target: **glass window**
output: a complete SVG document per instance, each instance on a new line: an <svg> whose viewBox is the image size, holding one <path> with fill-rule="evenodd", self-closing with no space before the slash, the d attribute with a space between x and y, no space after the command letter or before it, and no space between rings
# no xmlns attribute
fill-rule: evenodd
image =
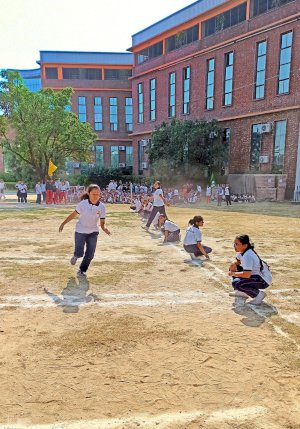
<svg viewBox="0 0 300 429"><path fill-rule="evenodd" d="M175 72L173 72L169 74L169 98L168 115L170 118L175 117L176 111L176 76Z"/></svg>
<svg viewBox="0 0 300 429"><path fill-rule="evenodd" d="M132 167L133 165L133 148L130 146L126 146L126 167Z"/></svg>
<svg viewBox="0 0 300 429"><path fill-rule="evenodd" d="M97 69L91 68L92 69L86 68L64 68L62 69L63 73L63 79L71 79L77 80L75 79L90 80L101 80L102 76L101 69Z"/></svg>
<svg viewBox="0 0 300 429"><path fill-rule="evenodd" d="M208 36L215 33L219 32L229 27L233 26L242 22L246 20L246 12L247 4L246 2L218 15L204 22L202 28L203 28L202 35L204 37Z"/></svg>
<svg viewBox="0 0 300 429"><path fill-rule="evenodd" d="M104 148L105 147L96 145L95 148L95 163L97 167L104 167Z"/></svg>
<svg viewBox="0 0 300 429"><path fill-rule="evenodd" d="M275 136L274 147L273 166L275 171L279 173L283 173L284 161L285 150L286 132L286 128L287 122L288 121L285 120L281 121L277 121L275 124Z"/></svg>
<svg viewBox="0 0 300 429"><path fill-rule="evenodd" d="M210 110L214 108L214 90L215 70L215 59L213 58L214 59L209 59L207 62L207 68L206 89L206 110Z"/></svg>
<svg viewBox="0 0 300 429"><path fill-rule="evenodd" d="M118 131L118 99L115 97L111 97L110 100L110 130L113 131Z"/></svg>
<svg viewBox="0 0 300 429"><path fill-rule="evenodd" d="M142 140L138 141L138 156L139 174L143 174L143 167L142 163L144 162L145 153L145 149L144 142L145 141Z"/></svg>
<svg viewBox="0 0 300 429"><path fill-rule="evenodd" d="M46 78L47 79L58 79L58 70L57 68L47 67L45 68Z"/></svg>
<svg viewBox="0 0 300 429"><path fill-rule="evenodd" d="M148 60L159 56L162 55L163 51L163 43L162 41L144 49L136 54L137 56L137 63L139 64L144 62Z"/></svg>
<svg viewBox="0 0 300 429"><path fill-rule="evenodd" d="M234 56L233 52L230 52L225 54L225 63L224 84L223 106L228 106L232 105L232 101L233 81L233 64Z"/></svg>
<svg viewBox="0 0 300 429"><path fill-rule="evenodd" d="M166 52L169 52L173 50L178 49L183 46L193 42L199 39L199 26L198 24L185 30L181 31L174 35L166 39Z"/></svg>
<svg viewBox="0 0 300 429"><path fill-rule="evenodd" d="M267 43L268 42L264 41L263 42L259 42L257 45L257 54L256 73L256 77L254 94L254 98L256 99L260 99L264 98L265 94L265 85L266 63Z"/></svg>
<svg viewBox="0 0 300 429"><path fill-rule="evenodd" d="M83 122L87 122L87 110L86 101L86 97L80 96L78 98L78 116L80 121Z"/></svg>
<svg viewBox="0 0 300 429"><path fill-rule="evenodd" d="M111 146L111 167L114 168L118 168L119 166L119 153L118 146Z"/></svg>
<svg viewBox="0 0 300 429"><path fill-rule="evenodd" d="M278 87L277 94L285 94L289 92L290 82L291 57L291 52L293 33L289 32L281 35L280 56L279 66Z"/></svg>
<svg viewBox="0 0 300 429"><path fill-rule="evenodd" d="M128 80L129 76L130 78L132 74L132 71L129 69L104 69L104 79L107 80Z"/></svg>
<svg viewBox="0 0 300 429"><path fill-rule="evenodd" d="M189 114L190 112L190 82L191 68L189 67L187 67L183 69L183 106L182 113L185 114Z"/></svg>
<svg viewBox="0 0 300 429"><path fill-rule="evenodd" d="M156 117L156 79L151 79L149 83L149 89L150 95L149 93L150 107L150 119L151 121L155 121Z"/></svg>
<svg viewBox="0 0 300 429"><path fill-rule="evenodd" d="M125 117L126 131L131 132L133 131L133 111L132 98L130 97L126 97L125 100Z"/></svg>
<svg viewBox="0 0 300 429"><path fill-rule="evenodd" d="M261 152L262 132L261 134L262 128L262 124L254 124L256 125L252 125L251 144L250 155L250 169L253 171L258 171L259 169L259 157Z"/></svg>
<svg viewBox="0 0 300 429"><path fill-rule="evenodd" d="M251 3L251 16L256 16L266 12L274 8L276 8L284 5L295 0L252 0Z"/></svg>
<svg viewBox="0 0 300 429"><path fill-rule="evenodd" d="M103 121L102 102L102 98L100 97L94 97L94 127L95 131L102 131L103 129Z"/></svg>
<svg viewBox="0 0 300 429"><path fill-rule="evenodd" d="M138 85L138 123L143 123L144 121L144 102L143 89L143 85L144 84L140 83Z"/></svg>

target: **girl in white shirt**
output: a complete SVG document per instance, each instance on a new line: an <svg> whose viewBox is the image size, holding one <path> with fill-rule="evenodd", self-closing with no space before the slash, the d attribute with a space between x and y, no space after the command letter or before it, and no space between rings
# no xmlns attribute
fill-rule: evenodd
<svg viewBox="0 0 300 429"><path fill-rule="evenodd" d="M271 281L267 282L263 277L264 265L266 266L268 272L268 266L261 259L254 250L254 245L250 243L250 239L248 235L240 235L235 238L234 243L235 250L237 253L235 261L232 262L229 268L229 274L232 278L232 285L235 291L236 292L230 293L230 296L241 297L246 299L250 297L254 299L248 303L256 305L261 304L266 295L261 289L264 289L268 287Z"/></svg>
<svg viewBox="0 0 300 429"><path fill-rule="evenodd" d="M176 242L180 241L180 228L173 222L167 219L166 215L162 214L159 217L159 225L161 228L164 234L164 242Z"/></svg>
<svg viewBox="0 0 300 429"><path fill-rule="evenodd" d="M204 255L208 260L209 258L208 253L212 253L212 249L210 247L202 245L202 233L199 227L204 225L204 220L202 216L194 216L194 218L189 221L189 226L186 233L183 244L184 249L193 257L198 257Z"/></svg>
<svg viewBox="0 0 300 429"><path fill-rule="evenodd" d="M162 189L159 181L156 181L153 186L155 190L153 194L153 207L148 220L146 224L146 226L142 227L147 231L148 231L150 226L154 219L157 214L157 213L166 214L165 209L165 205L169 206L170 205L165 198L164 198Z"/></svg>
<svg viewBox="0 0 300 429"><path fill-rule="evenodd" d="M62 232L65 224L76 218L79 214L79 219L76 224L75 229L75 247L74 254L70 261L72 265L76 264L77 259L83 257L81 264L77 273L78 276L86 276L86 272L91 262L94 257L99 231L98 221L100 220L100 227L107 235L111 235L109 231L105 226L105 221L106 213L104 204L100 202L101 192L98 185L93 184L88 187L86 192L81 196L81 200L77 205L75 211L68 216L62 223L59 228L59 232Z"/></svg>

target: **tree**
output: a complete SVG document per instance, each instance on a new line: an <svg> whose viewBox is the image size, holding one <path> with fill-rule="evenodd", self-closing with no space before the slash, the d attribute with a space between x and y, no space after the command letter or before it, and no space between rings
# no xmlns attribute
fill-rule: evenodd
<svg viewBox="0 0 300 429"><path fill-rule="evenodd" d="M222 138L222 130L217 121L215 120L208 122L204 120L188 121L173 120L170 124L163 123L154 130L151 137L151 147L149 150L149 159L155 173L162 173L162 168L165 170L163 174L174 177L178 177L193 178L195 172L205 168L211 171L220 172L222 168L228 161L228 149L224 144Z"/></svg>
<svg viewBox="0 0 300 429"><path fill-rule="evenodd" d="M34 93L27 89L19 76L8 74L8 82L0 88L0 106L6 106L6 110L0 118L0 133L1 145L4 149L16 155L20 162L31 166L35 173L37 179L46 179L49 161L50 160L58 167L63 168L67 158L88 162L90 154L90 146L94 144L96 135L88 123L81 123L76 115L66 110L70 103L73 90L68 88L57 91L47 88Z"/></svg>

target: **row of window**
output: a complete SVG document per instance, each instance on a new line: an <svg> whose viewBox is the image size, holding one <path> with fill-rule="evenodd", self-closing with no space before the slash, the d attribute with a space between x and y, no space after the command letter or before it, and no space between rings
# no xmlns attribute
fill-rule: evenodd
<svg viewBox="0 0 300 429"><path fill-rule="evenodd" d="M105 148L105 150L109 150L110 152L110 167L112 168L127 167L132 167L133 165L133 150L131 146L126 146L125 149L125 162L120 163L120 146L110 146L110 148ZM95 165L99 167L104 167L104 146L99 145L95 145ZM125 146L121 146L122 149Z"/></svg>
<svg viewBox="0 0 300 429"><path fill-rule="evenodd" d="M293 33L291 31L280 35L280 47L278 77L277 90L277 95L288 94L290 85L291 61L292 53ZM255 100L263 99L265 95L266 69L267 50L268 48L266 40L257 43L256 51L256 65L254 87L254 92L253 96ZM224 62L223 97L222 102L222 106L231 106L233 102L234 62L234 52L225 53ZM207 60L206 69L206 86L205 109L210 110L214 109L215 93L215 81L216 59L212 58ZM190 114L191 71L191 66L184 68L182 72L182 85L183 89L182 102L182 115ZM169 73L168 91L168 117L172 118L176 116L176 72ZM150 79L149 84L150 114L150 121L156 120L156 79ZM144 123L144 83L138 83L138 123Z"/></svg>
<svg viewBox="0 0 300 429"><path fill-rule="evenodd" d="M119 131L119 105L117 97L109 97L109 109L110 131L116 132ZM103 110L102 97L94 97L94 107L93 105L94 114L93 123L95 131L103 131ZM125 123L126 131L130 132L133 131L133 113L132 98L126 96L124 110L125 108ZM87 122L87 100L85 96L78 96L78 117L81 122Z"/></svg>
<svg viewBox="0 0 300 429"><path fill-rule="evenodd" d="M201 26L202 30L201 38L203 38L224 30L240 23L246 20L247 3L246 2L209 19L203 22ZM172 36L165 39L166 53L182 47L195 41L199 40L199 23L187 29L183 30ZM295 0L252 0L250 6L250 14L252 18L270 10L284 5ZM139 64L156 57L163 55L163 41L160 41L136 53L136 62Z"/></svg>
<svg viewBox="0 0 300 429"><path fill-rule="evenodd" d="M62 75L63 79L76 80L119 80L126 81L132 74L132 69L104 69L104 76L102 76L102 69L88 68L66 68L62 67ZM58 67L46 67L45 70L46 79L58 79Z"/></svg>

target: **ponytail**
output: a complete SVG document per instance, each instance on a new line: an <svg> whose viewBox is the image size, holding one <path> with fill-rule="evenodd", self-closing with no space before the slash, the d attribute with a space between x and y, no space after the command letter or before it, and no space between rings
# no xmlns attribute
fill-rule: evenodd
<svg viewBox="0 0 300 429"><path fill-rule="evenodd" d="M250 242L250 239L248 235L244 234L245 235L240 235L236 236L236 239L240 241L242 244L247 245L245 252L250 249L251 250L255 253L258 258L260 262L260 271L264 270L263 269L263 262L262 260L255 250L254 251L255 246L253 242Z"/></svg>
<svg viewBox="0 0 300 429"><path fill-rule="evenodd" d="M189 225L194 226L198 227L196 225L196 223L201 222L205 221L204 220L202 216L193 216L195 217L189 220Z"/></svg>

